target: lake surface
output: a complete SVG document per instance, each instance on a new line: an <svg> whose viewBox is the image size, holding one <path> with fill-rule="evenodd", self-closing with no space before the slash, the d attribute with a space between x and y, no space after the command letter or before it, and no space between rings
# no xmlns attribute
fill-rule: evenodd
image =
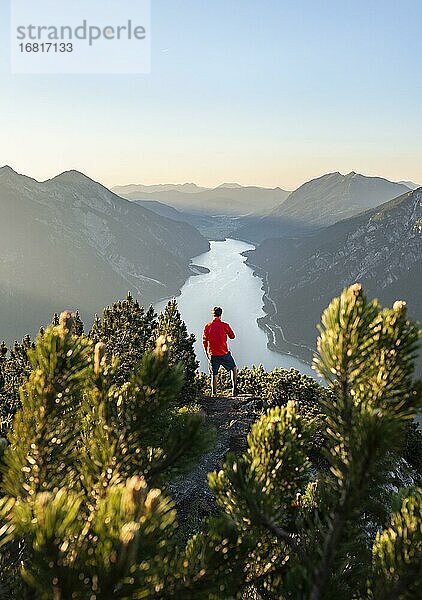
<svg viewBox="0 0 422 600"><path fill-rule="evenodd" d="M308 375L316 377L315 372L305 363L289 355L279 353L268 349L266 333L258 327L257 318L264 316L262 280L253 274L252 269L245 264L245 258L240 253L255 247L247 243L232 239L221 241L212 241L210 251L194 258L192 263L208 268L210 272L190 277L181 290L181 294L177 299L179 310L189 330L197 339L195 347L201 371L208 371L208 366L201 341L204 324L211 320L210 309L216 305L223 307L222 319L231 324L237 339L229 341L229 348L239 368L245 365L262 364L267 371L276 367L295 368ZM167 302L163 301L155 305L156 311L161 311Z"/></svg>

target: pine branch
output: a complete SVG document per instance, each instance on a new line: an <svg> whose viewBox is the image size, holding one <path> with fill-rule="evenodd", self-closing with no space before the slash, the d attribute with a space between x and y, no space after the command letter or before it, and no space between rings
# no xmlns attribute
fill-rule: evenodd
<svg viewBox="0 0 422 600"><path fill-rule="evenodd" d="M285 530L276 524L270 519L264 515L259 515L256 520L265 527L278 538L283 540L287 544L296 552L302 561L306 561L306 555L303 549L298 544L293 536Z"/></svg>
<svg viewBox="0 0 422 600"><path fill-rule="evenodd" d="M344 526L355 502L353 502L353 493L357 493L360 498L364 488L364 484L371 462L373 462L375 455L375 449L369 447L368 452L364 461L361 465L360 473L357 484L352 488L349 484L344 490L339 503L339 507L332 521L324 550L322 561L315 574L314 583L309 600L319 600L330 575L331 569L335 556L336 548L339 540L343 532Z"/></svg>
<svg viewBox="0 0 422 600"><path fill-rule="evenodd" d="M310 600L319 600L328 579L335 553L335 548L342 533L345 521L345 511L338 511L330 527L330 532L325 547L322 562L316 572L314 584L310 596Z"/></svg>
<svg viewBox="0 0 422 600"><path fill-rule="evenodd" d="M147 475L151 477L163 473L167 469L177 463L178 460L184 455L186 450L186 446L182 446L179 450L172 453L171 455L169 454L166 455L165 459L158 464L148 470Z"/></svg>

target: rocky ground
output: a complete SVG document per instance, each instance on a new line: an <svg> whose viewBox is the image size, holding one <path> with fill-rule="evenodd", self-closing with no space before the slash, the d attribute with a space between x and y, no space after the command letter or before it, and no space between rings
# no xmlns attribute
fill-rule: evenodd
<svg viewBox="0 0 422 600"><path fill-rule="evenodd" d="M216 430L216 439L214 447L209 453L205 454L194 470L171 484L169 493L176 503L179 522L187 534L197 531L204 518L216 513L217 509L215 503L214 497L208 486L207 477L208 473L220 469L228 452L242 453L247 449L247 435L252 425L260 415L262 410L262 400L251 396L244 395L233 398L220 396L215 398L205 397L201 404L208 424Z"/></svg>

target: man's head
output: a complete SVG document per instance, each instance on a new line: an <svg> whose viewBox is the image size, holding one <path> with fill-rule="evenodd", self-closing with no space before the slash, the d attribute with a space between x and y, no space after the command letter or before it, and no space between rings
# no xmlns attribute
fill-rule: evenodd
<svg viewBox="0 0 422 600"><path fill-rule="evenodd" d="M215 317L221 317L222 313L223 312L221 307L217 306L216 306L212 308L212 316Z"/></svg>

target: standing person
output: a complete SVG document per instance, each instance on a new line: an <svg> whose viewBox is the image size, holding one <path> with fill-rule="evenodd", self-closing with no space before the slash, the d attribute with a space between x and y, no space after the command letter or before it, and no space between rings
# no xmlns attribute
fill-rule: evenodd
<svg viewBox="0 0 422 600"><path fill-rule="evenodd" d="M203 332L203 344L205 351L210 363L212 373L211 382L211 388L212 396L215 396L217 386L218 372L221 365L227 370L231 371L232 391L232 395L236 396L238 392L237 387L237 370L235 362L227 347L227 338L234 339L235 335L229 324L222 321L221 316L223 311L221 307L215 306L212 310L213 320L205 325Z"/></svg>

